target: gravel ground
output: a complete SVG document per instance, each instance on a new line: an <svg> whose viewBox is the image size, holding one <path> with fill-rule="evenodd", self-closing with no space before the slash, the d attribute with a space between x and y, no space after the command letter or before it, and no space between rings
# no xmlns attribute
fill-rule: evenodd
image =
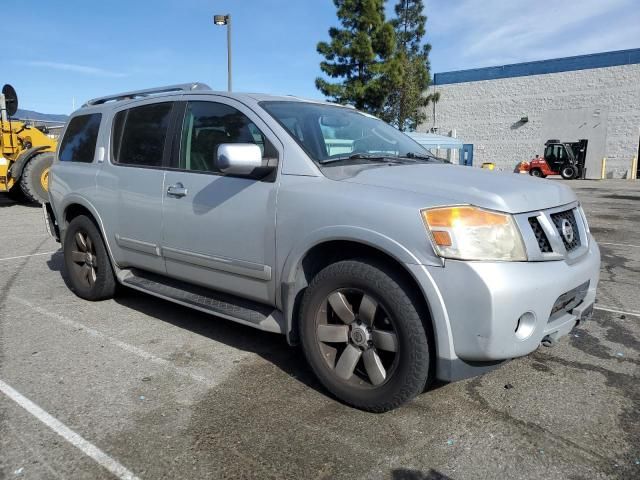
<svg viewBox="0 0 640 480"><path fill-rule="evenodd" d="M640 183L628 181L571 181L587 212L594 236L600 242L603 260L597 308L593 319L551 348L542 348L484 376L452 384L437 385L403 408L380 416L361 412L337 403L316 383L299 350L287 346L284 338L245 327L126 289L111 301L91 303L80 300L68 290L61 275L62 259L58 244L46 235L40 209L15 204L0 195L0 386L6 386L0 396L0 478L114 478L104 464L141 478L236 478L462 479L531 478L549 479L640 478ZM61 437L42 421L58 424L67 434ZM9 387L25 400L5 394ZM102 462L95 461L86 451L94 452Z"/></svg>

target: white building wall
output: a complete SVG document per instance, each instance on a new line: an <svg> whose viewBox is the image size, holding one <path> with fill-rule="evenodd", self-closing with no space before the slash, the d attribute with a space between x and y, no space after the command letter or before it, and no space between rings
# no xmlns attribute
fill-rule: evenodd
<svg viewBox="0 0 640 480"><path fill-rule="evenodd" d="M493 161L500 169L513 171L518 162L543 154L544 142L552 137L564 141L575 141L580 138L564 138L562 133L589 139L587 164L589 177L600 177L601 158L588 158L603 153L607 158L607 176L617 178L625 176L630 169L633 157L637 155L640 136L640 64L602 68L442 85L433 87L442 96L436 106L436 125L440 134L446 134L455 128L458 138L474 145L474 165ZM433 125L433 109L431 105L426 109L427 119L417 130L428 131ZM576 119L580 118L580 122L572 125L554 125L556 117ZM528 123L518 122L524 116L528 117Z"/></svg>

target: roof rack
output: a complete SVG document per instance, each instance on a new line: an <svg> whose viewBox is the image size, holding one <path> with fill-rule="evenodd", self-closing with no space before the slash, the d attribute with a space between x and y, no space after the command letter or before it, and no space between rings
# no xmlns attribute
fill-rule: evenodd
<svg viewBox="0 0 640 480"><path fill-rule="evenodd" d="M104 104L108 102L126 100L164 93L176 92L185 91L183 92L198 90L212 90L209 86L203 83L194 82L192 83L179 84L167 86L121 93L93 99L86 102L82 107L85 107Z"/></svg>

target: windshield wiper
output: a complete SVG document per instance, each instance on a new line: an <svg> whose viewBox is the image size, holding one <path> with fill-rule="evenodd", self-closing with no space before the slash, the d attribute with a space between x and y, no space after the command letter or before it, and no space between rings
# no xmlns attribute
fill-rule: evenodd
<svg viewBox="0 0 640 480"><path fill-rule="evenodd" d="M432 154L428 153L423 153L409 152L401 157L416 160L423 160L438 163L452 163L444 158L440 158Z"/></svg>
<svg viewBox="0 0 640 480"><path fill-rule="evenodd" d="M353 160L366 160L382 162L398 162L397 158L388 156L383 156L375 154L361 153L356 153L349 156L333 158L324 159L319 161L320 164L327 164L337 162Z"/></svg>
<svg viewBox="0 0 640 480"><path fill-rule="evenodd" d="M438 158L433 155L426 153L425 154L421 153L412 152L409 152L403 156L410 159L431 160L435 160Z"/></svg>

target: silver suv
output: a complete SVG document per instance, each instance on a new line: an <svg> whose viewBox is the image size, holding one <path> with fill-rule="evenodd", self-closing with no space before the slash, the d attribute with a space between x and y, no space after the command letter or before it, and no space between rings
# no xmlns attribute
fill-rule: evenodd
<svg viewBox="0 0 640 480"><path fill-rule="evenodd" d="M65 130L50 177L50 203L44 205L48 229L62 243L67 280L75 294L90 301L113 297L117 283L195 309L263 330L285 334L290 344L300 344L312 370L331 393L348 404L370 411L389 411L423 391L434 378L451 381L483 373L512 358L527 355L543 343L553 343L591 315L598 281L600 254L574 192L561 183L443 163L399 131L372 116L348 107L290 97L214 92L200 83L124 93L92 100L73 114Z"/></svg>

